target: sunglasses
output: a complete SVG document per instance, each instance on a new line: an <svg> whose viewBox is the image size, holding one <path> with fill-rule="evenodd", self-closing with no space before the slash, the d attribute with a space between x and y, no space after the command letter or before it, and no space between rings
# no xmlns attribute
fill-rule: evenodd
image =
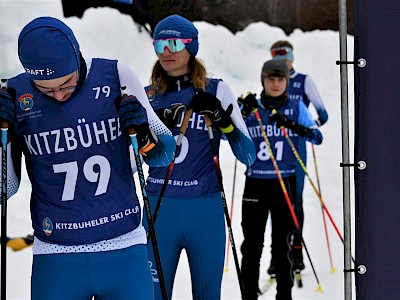
<svg viewBox="0 0 400 300"><path fill-rule="evenodd" d="M64 87L60 87L57 89L50 89L46 87L41 86L34 83L35 85L39 90L39 94L46 95L51 95L58 92L65 92L71 90L72 90L72 92L76 89L77 85L77 84ZM69 83L74 81L74 76L77 83L77 80L78 72L76 71L60 86L66 85Z"/></svg>
<svg viewBox="0 0 400 300"><path fill-rule="evenodd" d="M185 44L191 43L193 39L187 39L171 38L173 39L155 40L153 41L153 45L156 52L160 54L164 53L166 47L168 48L171 53L175 53L181 51L185 48Z"/></svg>
<svg viewBox="0 0 400 300"><path fill-rule="evenodd" d="M70 90L75 90L77 86L78 85L74 85L72 86L64 87L60 88L57 90L51 89L53 90L46 91L42 91L38 93L44 95L49 95L53 94L57 92L62 92Z"/></svg>
<svg viewBox="0 0 400 300"><path fill-rule="evenodd" d="M288 53L292 51L290 48L277 48L279 49L275 49L271 50L271 56L274 57L278 56L278 55L280 56L284 56L288 54Z"/></svg>

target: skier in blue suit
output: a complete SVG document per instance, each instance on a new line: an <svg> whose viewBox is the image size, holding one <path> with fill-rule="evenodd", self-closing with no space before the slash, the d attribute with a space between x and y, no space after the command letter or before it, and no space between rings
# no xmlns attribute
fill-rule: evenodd
<svg viewBox="0 0 400 300"><path fill-rule="evenodd" d="M300 73L294 70L293 65L294 58L293 51L293 46L289 41L283 40L274 43L269 49L273 60L284 60L288 66L290 73L290 81L287 90L289 99L296 99L303 102L308 109L311 103L318 116L315 121L319 128L328 121L328 114L323 101L316 84L310 75ZM305 173L299 163L296 170L296 197L294 207L295 212L302 230L304 223L303 194L305 178ZM292 249L294 268L301 271L305 268L303 260L303 251L301 241L301 237L298 231L294 229L293 234ZM306 140L300 137L297 150L304 164L307 165L307 157ZM270 268L268 270L268 274L274 274L274 259L272 256Z"/></svg>
<svg viewBox="0 0 400 300"><path fill-rule="evenodd" d="M136 165L131 159L130 141L126 136L128 128L133 128L137 133L138 144L145 162L154 166L168 166L174 156L175 141L169 129L165 127L151 108L141 83L133 71L126 65L118 61L99 58L84 59L75 36L69 27L58 19L47 17L39 17L28 23L20 33L18 41L18 54L25 71L7 81L8 88L0 91L0 119L9 123L9 149L8 180L9 196L17 192L21 176L21 158L23 153L32 189L30 202L32 223L34 234L31 291L32 299L132 299L153 299L154 291L148 262L146 232L142 222L142 211L132 176ZM126 96L121 97L121 86L126 86Z"/></svg>
<svg viewBox="0 0 400 300"><path fill-rule="evenodd" d="M242 114L257 150L257 159L245 172L246 178L242 206L242 225L244 240L241 246L242 258L241 268L244 281L247 300L257 300L259 291L259 267L263 248L265 231L269 212L272 220L272 239L274 246L272 250L276 264L277 300L290 300L293 283L293 275L288 241L294 226L293 218L289 208L294 201L296 192L296 177L295 173L297 161L280 127L286 127L293 144L297 147L300 135L310 142L316 144L322 143L322 136L305 105L300 100L287 98L286 90L289 79L289 69L283 61L275 60L270 60L264 63L261 73L261 81L264 88L258 101L252 93L240 100L242 110ZM285 196L269 151L272 152L279 169L289 200ZM262 130L254 112L257 107L263 125L263 129L270 145L269 149Z"/></svg>
<svg viewBox="0 0 400 300"><path fill-rule="evenodd" d="M225 236L224 215L219 184L213 160L213 154L205 121L205 115L211 119L215 145L218 153L222 136L225 136L238 160L247 165L251 165L255 159L255 149L242 118L236 99L227 84L219 79L207 78L205 66L196 57L199 45L198 32L192 22L178 15L172 15L159 22L154 31L154 48L158 58L153 68L150 85L146 89L151 105L175 136L179 134L184 111L193 109L184 138L175 161L155 224L163 269L169 298L172 294L174 279L182 249L186 250L191 274L193 299L219 299L220 295L225 253ZM150 166L147 184L152 210L156 207L168 168ZM156 299L161 298L157 272L151 248L149 250L154 279Z"/></svg>

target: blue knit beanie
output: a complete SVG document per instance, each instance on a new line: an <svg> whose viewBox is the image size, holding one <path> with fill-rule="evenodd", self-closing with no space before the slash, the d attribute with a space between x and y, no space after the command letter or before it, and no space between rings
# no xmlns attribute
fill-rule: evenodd
<svg viewBox="0 0 400 300"><path fill-rule="evenodd" d="M167 17L159 22L156 26L154 30L154 40L176 38L189 39L193 39L191 43L185 44L185 46L188 51L192 56L196 56L199 47L198 36L198 31L195 27L192 22L185 18L175 14Z"/></svg>
<svg viewBox="0 0 400 300"><path fill-rule="evenodd" d="M18 43L18 52L19 58L27 74L34 80L48 80L62 77L72 73L77 70L79 71L80 61L80 50L79 45L71 29L60 20L50 17L39 17L27 24L22 30L19 36Z"/></svg>

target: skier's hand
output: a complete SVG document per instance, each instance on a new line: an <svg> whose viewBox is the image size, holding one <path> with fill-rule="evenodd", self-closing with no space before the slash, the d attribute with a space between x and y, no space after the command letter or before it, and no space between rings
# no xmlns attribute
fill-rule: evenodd
<svg viewBox="0 0 400 300"><path fill-rule="evenodd" d="M274 112L276 113L272 113L269 117L269 119L268 123L270 124L274 122L276 123L278 127L283 127L290 128L294 127L294 122L290 120L284 115L278 112Z"/></svg>
<svg viewBox="0 0 400 300"><path fill-rule="evenodd" d="M256 98L256 94L250 93L244 98L240 97L237 100L238 104L241 108L241 111L243 119L246 119L249 114L255 109L258 108L258 102Z"/></svg>
<svg viewBox="0 0 400 300"><path fill-rule="evenodd" d="M13 123L14 119L14 103L16 95L16 93L15 89L11 88L1 88L0 91L0 119L6 121L10 123Z"/></svg>
<svg viewBox="0 0 400 300"><path fill-rule="evenodd" d="M202 115L206 115L220 128L223 133L228 133L234 130L233 123L230 117L234 105L230 104L225 111L222 107L220 100L214 96L202 90L197 89L195 94L192 99L188 109L193 109L193 111L197 113Z"/></svg>
<svg viewBox="0 0 400 300"><path fill-rule="evenodd" d="M303 137L308 141L312 143L312 144L319 145L322 143L323 139L323 137L320 131L317 129L306 128L304 127L305 128Z"/></svg>
<svg viewBox="0 0 400 300"><path fill-rule="evenodd" d="M156 137L149 127L146 110L141 104L135 96L128 95L123 97L117 97L115 100L115 104L117 108L119 116L119 120L121 129L125 134L129 134L129 129L133 129L137 135L138 145L140 150L142 154L144 154L153 148L157 142Z"/></svg>
<svg viewBox="0 0 400 300"><path fill-rule="evenodd" d="M278 112L273 112L269 117L269 124L273 122L276 122L277 126L281 127L285 127L290 129L295 133L302 137L303 137L310 142L317 145L321 144L323 139L321 132L317 129L308 128L297 123L289 119L284 115Z"/></svg>
<svg viewBox="0 0 400 300"><path fill-rule="evenodd" d="M184 104L180 103L173 103L169 108L165 108L157 110L156 113L162 122L170 129L174 127L178 124L181 114L186 110L186 106Z"/></svg>

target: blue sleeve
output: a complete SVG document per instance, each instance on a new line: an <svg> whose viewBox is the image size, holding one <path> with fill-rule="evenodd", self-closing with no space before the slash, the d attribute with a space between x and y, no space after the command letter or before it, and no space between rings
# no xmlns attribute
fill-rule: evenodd
<svg viewBox="0 0 400 300"><path fill-rule="evenodd" d="M252 139L243 134L239 129L235 127L233 131L225 134L226 138L227 139L234 154L238 160L247 166L249 166L253 164L256 158L256 152L254 144Z"/></svg>
<svg viewBox="0 0 400 300"><path fill-rule="evenodd" d="M323 140L323 136L321 132L318 128L317 124L313 119L309 111L305 105L302 101L299 101L299 109L298 124L310 129L311 130L313 134L304 136L305 139L313 144L317 145L321 144Z"/></svg>
<svg viewBox="0 0 400 300"><path fill-rule="evenodd" d="M328 114L326 110L324 109L320 109L322 110L317 110L318 118L316 121L317 125L320 126L324 125L327 122L328 118Z"/></svg>
<svg viewBox="0 0 400 300"><path fill-rule="evenodd" d="M299 101L299 113L297 122L298 124L308 128L311 127L316 127L317 125L315 121L313 119L309 111L305 105L302 101Z"/></svg>
<svg viewBox="0 0 400 300"><path fill-rule="evenodd" d="M164 134L166 135L157 135L158 142L155 147L148 152L146 156L143 156L143 161L151 167L162 167L169 166L173 159L175 154L176 143L174 137L171 135Z"/></svg>

